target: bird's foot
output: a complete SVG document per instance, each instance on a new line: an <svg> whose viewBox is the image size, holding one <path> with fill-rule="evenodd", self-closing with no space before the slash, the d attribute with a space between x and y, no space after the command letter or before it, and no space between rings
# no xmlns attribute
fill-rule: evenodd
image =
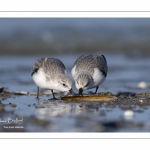
<svg viewBox="0 0 150 150"><path fill-rule="evenodd" d="M39 100L39 97L36 97L36 100Z"/></svg>

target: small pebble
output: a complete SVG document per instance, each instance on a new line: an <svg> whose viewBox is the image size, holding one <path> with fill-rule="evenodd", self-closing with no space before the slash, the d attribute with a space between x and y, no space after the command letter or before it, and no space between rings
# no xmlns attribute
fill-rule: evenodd
<svg viewBox="0 0 150 150"><path fill-rule="evenodd" d="M146 82L142 81L140 83L139 81L138 87L144 89L144 88L148 88L148 84Z"/></svg>
<svg viewBox="0 0 150 150"><path fill-rule="evenodd" d="M1 103L0 105L0 111L4 110L3 109L3 105Z"/></svg>
<svg viewBox="0 0 150 150"><path fill-rule="evenodd" d="M15 104L11 104L12 107L17 107L17 105Z"/></svg>
<svg viewBox="0 0 150 150"><path fill-rule="evenodd" d="M82 104L78 104L76 105L76 109L82 110L81 109L83 110L87 108L86 107L85 105L81 103Z"/></svg>
<svg viewBox="0 0 150 150"><path fill-rule="evenodd" d="M128 110L124 112L124 117L127 119L132 119L134 115L134 112L132 110Z"/></svg>
<svg viewBox="0 0 150 150"><path fill-rule="evenodd" d="M143 100L139 100L139 102L143 103Z"/></svg>

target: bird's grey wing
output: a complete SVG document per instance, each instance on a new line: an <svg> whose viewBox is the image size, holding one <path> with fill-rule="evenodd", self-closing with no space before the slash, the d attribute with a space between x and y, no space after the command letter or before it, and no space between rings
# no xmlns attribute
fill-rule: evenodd
<svg viewBox="0 0 150 150"><path fill-rule="evenodd" d="M31 76L33 76L33 74L37 72L39 68L37 68L34 66L32 67Z"/></svg>
<svg viewBox="0 0 150 150"><path fill-rule="evenodd" d="M104 55L100 55L102 56L97 56L96 59L96 63L100 71L102 71L103 74L106 78L107 74L108 68L106 59Z"/></svg>
<svg viewBox="0 0 150 150"><path fill-rule="evenodd" d="M106 59L104 55L101 55L102 59L103 58L106 63L107 65L107 63Z"/></svg>
<svg viewBox="0 0 150 150"><path fill-rule="evenodd" d="M41 58L37 60L33 66L31 72L31 76L34 76L32 75L38 71L40 67L43 63L45 59L46 58Z"/></svg>
<svg viewBox="0 0 150 150"><path fill-rule="evenodd" d="M60 61L60 60L55 58L57 65L58 66L60 66L58 67L64 70L66 70L66 68L62 61Z"/></svg>
<svg viewBox="0 0 150 150"><path fill-rule="evenodd" d="M81 63L83 58L85 57L85 55L81 55L79 58L78 57L74 63L73 67Z"/></svg>
<svg viewBox="0 0 150 150"><path fill-rule="evenodd" d="M50 70L55 71L53 70L60 72L58 71L63 72L65 72L63 71L67 69L66 68L64 64L58 59L54 58L48 58L46 63L44 64L45 68L50 69ZM49 68L49 67L50 67L51 68Z"/></svg>
<svg viewBox="0 0 150 150"><path fill-rule="evenodd" d="M56 79L58 74L66 74L66 69L63 63L59 60L55 58L46 58L44 62L43 63L43 68L42 68L44 71L47 77L53 80Z"/></svg>

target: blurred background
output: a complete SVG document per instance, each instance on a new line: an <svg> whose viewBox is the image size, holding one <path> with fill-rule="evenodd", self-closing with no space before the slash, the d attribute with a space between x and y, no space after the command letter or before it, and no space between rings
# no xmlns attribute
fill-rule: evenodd
<svg viewBox="0 0 150 150"><path fill-rule="evenodd" d="M83 53L88 52L93 53L102 52L109 53L130 53L130 55L138 56L144 54L149 54L150 42L150 18L0 18L0 53L10 55L24 55L47 54L58 54L71 53L69 54L78 53Z"/></svg>
<svg viewBox="0 0 150 150"><path fill-rule="evenodd" d="M36 60L41 57L55 57L61 60L66 66L69 75L71 78L71 69L76 59L82 54L91 53L101 55L102 53L106 57L108 65L108 75L104 83L99 87L99 92L105 92L107 91L115 93L119 91L142 92L149 92L149 77L150 71L149 67L150 61L149 57L150 53L150 18L0 18L0 70L1 78L0 80L1 86L9 87L9 90L13 91L20 90L36 91L36 87L31 78L31 69ZM139 88L139 83L144 81L144 86ZM76 91L75 86L74 89Z"/></svg>

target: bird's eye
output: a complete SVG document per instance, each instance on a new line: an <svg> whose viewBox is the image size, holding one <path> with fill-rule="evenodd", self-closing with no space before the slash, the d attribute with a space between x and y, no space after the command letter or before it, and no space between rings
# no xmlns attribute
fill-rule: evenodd
<svg viewBox="0 0 150 150"><path fill-rule="evenodd" d="M66 87L66 84L63 84L64 87Z"/></svg>

